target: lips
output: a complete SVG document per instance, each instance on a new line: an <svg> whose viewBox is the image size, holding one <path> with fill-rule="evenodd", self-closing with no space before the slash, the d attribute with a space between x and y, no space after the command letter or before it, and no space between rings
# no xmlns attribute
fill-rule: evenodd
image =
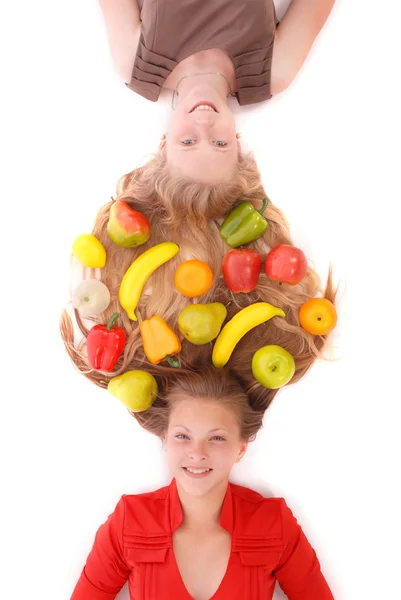
<svg viewBox="0 0 401 600"><path fill-rule="evenodd" d="M189 466L185 466L182 468L189 469L187 468L194 469L210 469L211 471L211 468L202 466L203 467Z"/></svg>
<svg viewBox="0 0 401 600"><path fill-rule="evenodd" d="M201 101L194 105L193 108L188 112L192 113L198 106L205 105L210 106L217 114L218 112L214 104L210 102L206 101Z"/></svg>
<svg viewBox="0 0 401 600"><path fill-rule="evenodd" d="M184 467L182 469L189 478L196 479L201 479L205 478L212 473L213 469L203 470L202 468L202 472L198 473L194 473L188 469Z"/></svg>

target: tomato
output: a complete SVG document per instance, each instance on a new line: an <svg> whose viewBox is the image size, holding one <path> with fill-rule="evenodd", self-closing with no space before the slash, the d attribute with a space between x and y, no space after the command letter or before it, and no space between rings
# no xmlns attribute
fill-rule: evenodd
<svg viewBox="0 0 401 600"><path fill-rule="evenodd" d="M175 278L175 284L180 293L188 297L194 297L199 296L207 292L213 284L213 272L208 264L196 259L186 261L180 264L176 271Z"/></svg>
<svg viewBox="0 0 401 600"><path fill-rule="evenodd" d="M334 305L327 298L313 298L303 304L299 312L299 317L301 325L305 330L314 335L326 335L333 330L337 322L337 314Z"/></svg>

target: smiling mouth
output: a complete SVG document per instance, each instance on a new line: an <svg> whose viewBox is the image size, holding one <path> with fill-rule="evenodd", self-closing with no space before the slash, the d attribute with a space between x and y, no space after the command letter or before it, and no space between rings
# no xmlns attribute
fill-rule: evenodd
<svg viewBox="0 0 401 600"><path fill-rule="evenodd" d="M195 105L193 107L189 112L191 113L199 106L203 105L210 106L214 111L214 112L218 113L218 111L213 103L211 103L206 101L203 101L199 102Z"/></svg>

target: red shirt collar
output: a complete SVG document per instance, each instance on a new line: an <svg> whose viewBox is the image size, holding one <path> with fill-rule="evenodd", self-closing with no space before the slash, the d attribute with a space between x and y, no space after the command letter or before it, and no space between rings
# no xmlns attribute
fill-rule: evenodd
<svg viewBox="0 0 401 600"><path fill-rule="evenodd" d="M169 486L169 500L170 520L171 532L175 531L181 524L183 520L183 513L175 478L173 478ZM232 496L231 483L228 481L227 490L224 499L220 519L220 526L230 533L233 533L233 501Z"/></svg>

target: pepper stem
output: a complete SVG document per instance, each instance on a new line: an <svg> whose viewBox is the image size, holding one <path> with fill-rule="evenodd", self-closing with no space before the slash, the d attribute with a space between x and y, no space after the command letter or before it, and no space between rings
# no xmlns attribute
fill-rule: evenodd
<svg viewBox="0 0 401 600"><path fill-rule="evenodd" d="M113 325L115 321L119 316L119 313L114 313L110 319L108 323L107 328L109 330L111 330Z"/></svg>
<svg viewBox="0 0 401 600"><path fill-rule="evenodd" d="M167 355L166 358L167 361L172 367L179 368L181 367L181 363L179 359L176 360L174 359L169 355Z"/></svg>
<svg viewBox="0 0 401 600"><path fill-rule="evenodd" d="M257 212L260 214L262 214L265 210L267 207L269 200L267 197L263 200L263 204L261 208Z"/></svg>

